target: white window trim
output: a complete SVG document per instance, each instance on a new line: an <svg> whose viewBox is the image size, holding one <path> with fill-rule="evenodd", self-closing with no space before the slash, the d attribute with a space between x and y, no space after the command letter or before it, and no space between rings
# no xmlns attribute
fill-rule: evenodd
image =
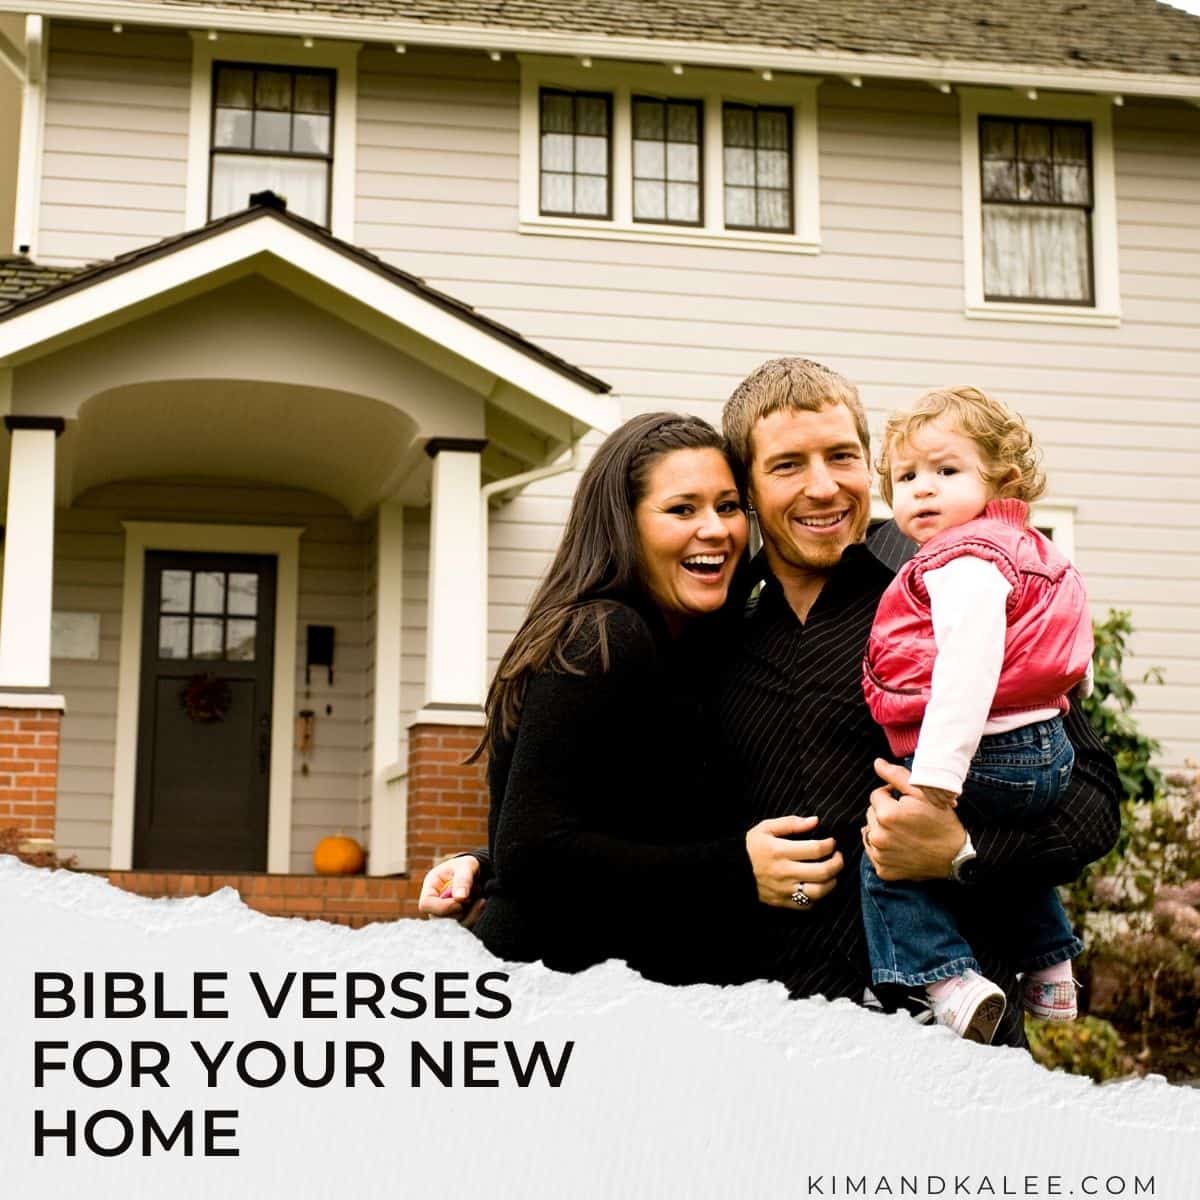
<svg viewBox="0 0 1200 1200"><path fill-rule="evenodd" d="M706 245L766 251L815 254L820 251L819 167L816 94L820 78L792 76L768 82L751 75L689 68L678 77L665 65L598 63L586 69L577 60L521 56L520 153L520 233L685 245ZM540 89L547 86L612 94L612 216L610 220L540 215ZM635 222L632 215L632 134L631 97L636 94L703 100L702 170L704 224L697 227ZM793 109L793 233L726 230L724 226L722 105L727 102L774 105Z"/></svg>
<svg viewBox="0 0 1200 1200"><path fill-rule="evenodd" d="M299 540L304 528L277 526L219 525L126 521L122 618L118 674L117 717L109 869L122 870L132 867L146 550L166 550L274 555L277 562L268 824L267 870L272 873L290 872L293 776L292 755L297 653Z"/></svg>
<svg viewBox="0 0 1200 1200"><path fill-rule="evenodd" d="M330 187L330 231L334 236L353 243L354 237L357 122L357 60L361 43L315 41L308 49L297 38L221 34L216 42L209 40L206 33L192 31L193 49L185 215L188 230L203 226L208 220L210 153L211 149L213 65L215 61L264 63L300 69L312 67L336 70L333 153Z"/></svg>
<svg viewBox="0 0 1200 1200"><path fill-rule="evenodd" d="M1031 505L1031 523L1034 527L1049 531L1050 538L1058 549L1069 559L1074 560L1075 554L1074 525L1078 504L1075 500L1063 499L1051 501L1039 501ZM873 521L891 520L894 513L881 497L872 494L870 518Z"/></svg>
<svg viewBox="0 0 1200 1200"><path fill-rule="evenodd" d="M1032 100L1011 90L960 88L962 196L964 253L965 315L971 319L1035 321L1040 323L1115 326L1120 324L1120 310L1115 166L1112 130L1112 99L1108 96L1043 93ZM996 302L984 300L982 226L978 125L980 115L1053 120L1081 120L1091 123L1093 182L1092 237L1094 305L1070 305Z"/></svg>

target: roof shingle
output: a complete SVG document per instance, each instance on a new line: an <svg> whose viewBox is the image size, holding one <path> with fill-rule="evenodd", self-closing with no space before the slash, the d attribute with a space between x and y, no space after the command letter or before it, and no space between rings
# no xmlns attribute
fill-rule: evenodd
<svg viewBox="0 0 1200 1200"><path fill-rule="evenodd" d="M840 55L886 55L936 61L974 61L1072 69L1200 76L1200 18L1153 0L928 0L919 4L872 0L553 0L150 0L165 5L279 14L283 26L287 16L316 15L354 21L394 21L455 28L476 27L782 48Z"/></svg>

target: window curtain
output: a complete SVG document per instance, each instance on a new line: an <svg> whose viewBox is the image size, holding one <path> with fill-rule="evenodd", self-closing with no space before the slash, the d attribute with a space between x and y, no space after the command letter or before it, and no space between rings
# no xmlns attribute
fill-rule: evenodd
<svg viewBox="0 0 1200 1200"><path fill-rule="evenodd" d="M212 159L211 214L212 219L246 208L252 193L270 189L287 200L288 211L323 225L328 225L328 187L329 165L326 161L249 155L216 155Z"/></svg>
<svg viewBox="0 0 1200 1200"><path fill-rule="evenodd" d="M987 204L983 210L983 251L985 296L1017 300L1041 300L1088 303L1092 301L1089 217L1084 210L1069 208L1044 208Z"/></svg>

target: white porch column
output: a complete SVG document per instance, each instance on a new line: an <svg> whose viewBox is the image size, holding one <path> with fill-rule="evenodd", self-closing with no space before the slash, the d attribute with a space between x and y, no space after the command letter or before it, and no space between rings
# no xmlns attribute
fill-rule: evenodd
<svg viewBox="0 0 1200 1200"><path fill-rule="evenodd" d="M372 789L371 793L369 874L386 875L401 872L406 868L407 838L407 738L401 726L403 559L404 509L395 502L384 502L378 511L375 586L375 637Z"/></svg>
<svg viewBox="0 0 1200 1200"><path fill-rule="evenodd" d="M0 610L0 686L39 688L50 686L55 483L55 439L66 427L62 417L5 416L5 424L11 435L10 468L4 554L2 606Z"/></svg>
<svg viewBox="0 0 1200 1200"><path fill-rule="evenodd" d="M435 437L425 447L433 460L425 695L424 705L414 723L481 725L486 679L486 572L481 485L481 456L486 440Z"/></svg>

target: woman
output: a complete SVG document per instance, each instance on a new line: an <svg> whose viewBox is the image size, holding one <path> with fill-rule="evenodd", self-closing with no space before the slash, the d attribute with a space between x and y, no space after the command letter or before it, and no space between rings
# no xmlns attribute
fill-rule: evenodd
<svg viewBox="0 0 1200 1200"><path fill-rule="evenodd" d="M630 420L604 442L582 476L559 550L499 668L489 693L487 728L479 750L489 752L491 877L485 886L487 904L475 930L493 953L510 960L543 960L551 967L572 971L615 956L654 978L677 981L739 979L735 949L747 909L758 900L797 908L796 890L813 902L831 890L842 861L825 842L803 842L808 861L797 861L797 844L783 836L810 830L811 821L790 816L762 823L746 834L731 829L710 753L715 743L699 698L714 668L716 626L748 534L745 514L719 434L700 419L656 412ZM476 859L469 857L435 867L426 878L420 908L431 916L458 912Z"/></svg>

